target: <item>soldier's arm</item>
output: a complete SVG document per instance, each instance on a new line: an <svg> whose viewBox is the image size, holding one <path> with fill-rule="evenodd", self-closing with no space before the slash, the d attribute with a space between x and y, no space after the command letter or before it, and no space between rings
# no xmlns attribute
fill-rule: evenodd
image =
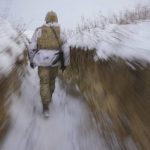
<svg viewBox="0 0 150 150"><path fill-rule="evenodd" d="M30 62L33 62L33 58L37 51L37 40L39 36L40 38L41 34L41 29L39 28L37 28L34 33L32 37L31 42L29 46L29 56Z"/></svg>
<svg viewBox="0 0 150 150"><path fill-rule="evenodd" d="M70 64L70 51L69 44L68 44L66 35L63 33L61 33L62 46L62 50L64 54L64 65L67 66Z"/></svg>

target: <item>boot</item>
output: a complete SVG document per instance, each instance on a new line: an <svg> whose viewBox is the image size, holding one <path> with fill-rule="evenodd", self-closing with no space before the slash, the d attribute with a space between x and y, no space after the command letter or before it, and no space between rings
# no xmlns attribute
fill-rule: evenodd
<svg viewBox="0 0 150 150"><path fill-rule="evenodd" d="M49 111L49 105L47 104L43 104L43 114L45 118L48 118L50 116Z"/></svg>

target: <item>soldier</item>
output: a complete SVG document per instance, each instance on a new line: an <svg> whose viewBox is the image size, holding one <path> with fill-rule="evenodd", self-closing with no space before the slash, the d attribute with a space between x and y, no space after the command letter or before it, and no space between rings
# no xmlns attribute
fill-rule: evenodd
<svg viewBox="0 0 150 150"><path fill-rule="evenodd" d="M31 41L29 53L30 62L30 66L34 69L34 65L33 61L34 57L38 52L40 55L40 50L41 52L50 51L48 52L56 51L56 50L60 52L61 48L61 47L63 43L60 37L60 27L58 24L58 19L56 13L52 11L48 12L45 18L46 24L36 29ZM55 87L55 79L58 74L58 66L54 64L52 65L46 66L38 65L38 73L40 80L40 93L43 106L43 112L46 117L50 116L49 115L49 104L52 100L52 95L54 91ZM61 65L61 69L64 70L65 68L64 63L63 65L63 60L62 58ZM58 53L61 54L63 54L62 53Z"/></svg>

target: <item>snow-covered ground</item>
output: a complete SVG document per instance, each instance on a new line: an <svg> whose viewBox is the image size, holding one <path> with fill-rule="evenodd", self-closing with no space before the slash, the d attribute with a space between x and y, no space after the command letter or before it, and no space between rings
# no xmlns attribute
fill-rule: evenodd
<svg viewBox="0 0 150 150"><path fill-rule="evenodd" d="M92 119L90 111L80 96L75 97L68 91L68 87L62 83L58 78L56 81L56 87L55 91L53 95L53 101L50 107L50 115L51 115L49 119L45 119L42 114L42 107L40 99L39 90L39 81L37 73L37 70L32 70L28 68L24 77L23 82L21 88L21 95L19 96L14 95L11 99L12 100L12 104L9 111L10 111L11 117L12 122L11 127L3 143L0 148L2 150L63 150L105 150L106 148L103 140L99 134L95 124Z"/></svg>
<svg viewBox="0 0 150 150"><path fill-rule="evenodd" d="M27 32L26 30L24 34L29 38L27 39L31 39L34 33L35 32L31 30L27 30Z"/></svg>
<svg viewBox="0 0 150 150"><path fill-rule="evenodd" d="M22 53L25 48L25 45L21 36L18 36L18 34L11 26L7 21L1 18L0 19L0 76L4 76L8 74L12 69L16 61L16 57L17 59L19 56L20 60L22 57Z"/></svg>
<svg viewBox="0 0 150 150"><path fill-rule="evenodd" d="M58 78L56 81L56 87L55 91L53 95L53 101L50 107L50 119L45 119L42 114L42 108L41 101L39 93L39 79L37 73L37 69L33 70L28 66L26 70L25 75L22 79L22 83L19 95L13 94L9 99L11 103L9 110L11 119L11 124L7 134L0 146L0 150L51 150L91 150L91 149L98 150L105 150L105 144L103 139L100 135L93 119L92 120L92 115L86 104L84 100L79 96L74 97L68 90L68 86L63 84ZM0 19L1 22L0 27L0 67L0 75L7 75L12 69L17 57L22 56L22 53L25 47L24 41L23 40L11 26L6 20ZM31 39L31 35L28 34L32 32L26 32L27 37Z"/></svg>
<svg viewBox="0 0 150 150"><path fill-rule="evenodd" d="M104 150L106 149L103 138L99 135L98 130L93 120L89 109L83 99L79 96L74 97L68 90L67 85L63 85L59 79L56 80L56 88L53 97L53 101L50 107L50 118L48 119L43 118L42 113L42 107L39 92L39 81L36 69L32 71L28 66L26 72L22 80L22 85L20 90L21 94L19 96L13 95L10 100L12 102L9 110L11 115L11 127L6 137L0 146L0 150L64 150ZM69 46L82 47L92 49L96 49L98 58L107 60L111 56L115 56L120 57L126 60L144 60L150 63L150 46L149 42L150 36L150 20L139 22L135 24L123 25L109 25L103 30L99 28L90 29L73 34L73 36L67 38ZM6 75L10 72L16 60L16 58L22 54L24 47L24 43L19 40L21 44L19 44L13 40L17 38L17 33L12 29L9 23L0 19L1 22L0 27L0 74ZM27 35L32 32L28 32Z"/></svg>
<svg viewBox="0 0 150 150"><path fill-rule="evenodd" d="M107 60L108 58L112 56L116 56L126 60L132 61L133 60L144 60L150 63L150 20L146 20L144 21L140 21L133 24L121 25L114 24L108 25L107 25L105 29L98 28L91 28L78 32L74 32L70 37L70 34L68 34L68 41L69 45L76 47L79 47L92 49L96 49L98 58Z"/></svg>

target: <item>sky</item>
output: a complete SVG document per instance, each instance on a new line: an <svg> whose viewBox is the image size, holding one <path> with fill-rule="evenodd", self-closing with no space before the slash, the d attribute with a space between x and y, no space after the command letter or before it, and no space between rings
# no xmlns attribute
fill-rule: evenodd
<svg viewBox="0 0 150 150"><path fill-rule="evenodd" d="M80 25L81 17L90 18L96 17L100 12L104 15L110 15L114 13L118 13L120 11L128 8L133 9L137 4L141 4L148 3L149 0L0 0L0 13L4 16L8 17L11 22L19 23L19 22L23 23L27 26L28 30L33 30L44 23L44 19L47 12L52 10L56 12L58 15L60 25L65 29L70 29L75 28L79 23Z"/></svg>

